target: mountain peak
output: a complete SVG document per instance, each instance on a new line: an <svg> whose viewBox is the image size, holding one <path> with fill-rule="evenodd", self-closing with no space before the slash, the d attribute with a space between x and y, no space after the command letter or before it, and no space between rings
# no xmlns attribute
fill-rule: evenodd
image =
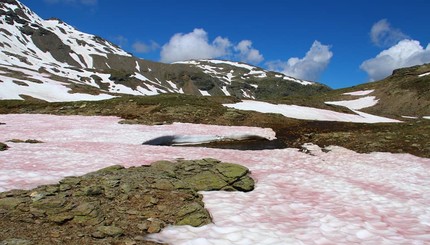
<svg viewBox="0 0 430 245"><path fill-rule="evenodd" d="M112 43L100 37L82 32L70 25L56 18L45 20L16 0L9 0L0 2L0 99L12 99L35 98L50 101L93 100L105 99L125 94L140 95L153 95L163 93L183 93L208 96L232 96L240 98L272 98L294 94L311 94L328 88L319 84L289 77L283 74L269 71L252 65L233 61L204 59L166 64L142 60L133 56Z"/></svg>

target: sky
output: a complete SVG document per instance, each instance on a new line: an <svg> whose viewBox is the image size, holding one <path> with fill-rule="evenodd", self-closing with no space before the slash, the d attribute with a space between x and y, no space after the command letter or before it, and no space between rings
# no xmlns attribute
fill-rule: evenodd
<svg viewBox="0 0 430 245"><path fill-rule="evenodd" d="M119 1L109 0L21 0L21 2L45 19L56 17L84 32L100 36L116 44L136 56L144 59L169 63L173 61L204 58L223 59L245 62L267 69L281 72L298 78L320 82L334 88L348 87L367 82L379 80L391 74L393 69L426 63L430 63L430 16L427 12L430 8L430 0L352 0L348 1L330 0L307 0L297 1L267 0L263 1L227 0L204 1L200 0L126 0Z"/></svg>

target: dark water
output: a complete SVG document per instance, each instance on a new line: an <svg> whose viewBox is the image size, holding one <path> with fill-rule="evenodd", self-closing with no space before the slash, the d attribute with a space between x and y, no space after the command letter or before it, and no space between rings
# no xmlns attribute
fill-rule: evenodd
<svg viewBox="0 0 430 245"><path fill-rule="evenodd" d="M280 149L287 148L287 144L283 141L278 139L272 140L268 140L263 138L259 138L243 140L238 140L218 141L209 143L205 143L184 145L175 145L174 136L163 136L158 138L152 139L141 144L148 145L168 146L185 147L202 147L213 148L226 149L249 150L255 150L276 149Z"/></svg>
<svg viewBox="0 0 430 245"><path fill-rule="evenodd" d="M275 149L279 149L288 148L287 144L283 141L278 139L272 140L263 139L259 139L257 140L249 140L217 142L208 143L189 146L190 147L204 147L213 148L226 149L247 150L258 150Z"/></svg>

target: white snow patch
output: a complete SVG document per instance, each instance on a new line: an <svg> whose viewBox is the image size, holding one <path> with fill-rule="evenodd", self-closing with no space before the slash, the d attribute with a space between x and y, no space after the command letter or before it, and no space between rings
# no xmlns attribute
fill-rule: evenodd
<svg viewBox="0 0 430 245"><path fill-rule="evenodd" d="M227 89L226 85L225 87L224 85L221 89L223 93L227 96L231 96L231 95Z"/></svg>
<svg viewBox="0 0 430 245"><path fill-rule="evenodd" d="M412 116L401 116L402 118L411 119L418 119L418 117Z"/></svg>
<svg viewBox="0 0 430 245"><path fill-rule="evenodd" d="M344 95L360 96L362 96L367 95L375 91L373 90L360 90L362 91L357 91L345 93L342 94Z"/></svg>
<svg viewBox="0 0 430 245"><path fill-rule="evenodd" d="M150 80L143 75L139 73L135 72L135 74L131 77L134 77L142 81L152 81Z"/></svg>
<svg viewBox="0 0 430 245"><path fill-rule="evenodd" d="M208 91L203 90L199 90L199 93L200 91L201 95L206 96L211 96Z"/></svg>
<svg viewBox="0 0 430 245"><path fill-rule="evenodd" d="M140 72L141 72L139 63L137 62L139 61L134 62L136 63L136 70Z"/></svg>
<svg viewBox="0 0 430 245"><path fill-rule="evenodd" d="M422 74L418 75L418 77L421 77L425 76L430 75L430 72L429 72Z"/></svg>
<svg viewBox="0 0 430 245"><path fill-rule="evenodd" d="M423 116L423 119L430 119L430 116Z"/></svg>
<svg viewBox="0 0 430 245"><path fill-rule="evenodd" d="M313 85L314 83L312 82L303 80L290 77L286 76L285 75L283 79L286 80L296 82L302 85Z"/></svg>
<svg viewBox="0 0 430 245"><path fill-rule="evenodd" d="M353 110L358 110L376 105L379 100L377 100L375 96L367 96L365 97L353 100L336 101L332 101L326 102L324 103L327 104L334 105L343 106Z"/></svg>
<svg viewBox="0 0 430 245"><path fill-rule="evenodd" d="M38 80L43 81L42 83L37 83L13 78L2 75L0 75L0 80L4 82L1 83L0 96L0 100L10 99L14 99L23 100L20 95L25 95L50 102L72 101L91 100L101 100L113 98L114 96L109 95L105 94L94 95L78 93L69 93L70 89L66 87L62 83L55 81L49 79L44 77L32 77ZM12 81L16 81L23 82L29 86L25 86L19 85Z"/></svg>
<svg viewBox="0 0 430 245"><path fill-rule="evenodd" d="M349 114L343 113L327 110L301 106L293 105L277 104L273 104L265 102L255 101L249 100L245 100L235 104L224 104L224 106L241 110L247 110L260 112L265 113L276 113L292 118L307 120L332 121L352 122L357 123L369 123L392 122L400 122L400 121L392 119L376 116L358 111L354 110L352 111L357 114Z"/></svg>
<svg viewBox="0 0 430 245"><path fill-rule="evenodd" d="M200 62L193 60L189 60L187 61L179 61L171 63L173 64L187 64L196 65L200 64Z"/></svg>
<svg viewBox="0 0 430 245"><path fill-rule="evenodd" d="M251 86L255 88L258 88L258 85L256 84L248 84Z"/></svg>
<svg viewBox="0 0 430 245"><path fill-rule="evenodd" d="M237 62L221 60L199 60L202 61L207 62L215 64L226 64L234 66L241 68L244 68L250 70L250 71L256 68L257 67L246 64Z"/></svg>

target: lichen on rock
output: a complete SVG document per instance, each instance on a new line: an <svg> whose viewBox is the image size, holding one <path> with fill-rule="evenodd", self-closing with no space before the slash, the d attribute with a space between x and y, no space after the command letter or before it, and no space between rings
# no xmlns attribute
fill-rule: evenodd
<svg viewBox="0 0 430 245"><path fill-rule="evenodd" d="M211 222L211 216L205 208L199 191L222 190L235 191L251 191L254 187L254 181L249 175L249 169L236 164L221 162L215 159L196 160L159 161L147 166L124 168L123 166L115 165L81 176L66 177L57 184L40 186L32 190L16 190L0 193L0 239L0 244L7 244L11 241L21 241L27 244L105 244L131 242L130 244L157 244L149 241L142 241L145 235L158 232L167 225L182 225L201 226Z"/></svg>

